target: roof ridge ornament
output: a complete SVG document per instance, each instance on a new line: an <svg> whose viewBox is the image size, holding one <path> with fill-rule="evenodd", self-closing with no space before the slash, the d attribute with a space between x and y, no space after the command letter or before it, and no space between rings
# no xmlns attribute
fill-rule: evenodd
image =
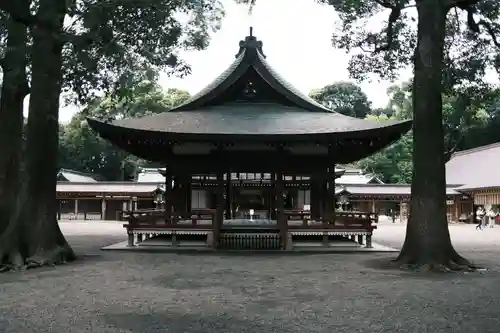
<svg viewBox="0 0 500 333"><path fill-rule="evenodd" d="M235 57L236 59L240 56L246 51L252 55L256 55L257 51L265 58L267 57L264 54L262 49L263 45L262 41L257 40L257 39L253 34L253 27L249 27L249 35L245 37L245 40L241 40L239 43L239 50Z"/></svg>

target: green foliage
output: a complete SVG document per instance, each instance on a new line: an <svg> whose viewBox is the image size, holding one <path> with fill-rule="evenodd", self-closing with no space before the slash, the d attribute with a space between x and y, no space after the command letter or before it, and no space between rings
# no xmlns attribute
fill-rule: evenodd
<svg viewBox="0 0 500 333"><path fill-rule="evenodd" d="M435 77L442 77L440 91L444 92L443 104L426 90L421 88L433 80L421 73L415 87L422 89L419 99L412 100L412 84L392 87L388 92L391 100L385 113L396 119L407 119L418 113L421 125L418 134L421 142L430 142L424 137L434 135L434 140L440 140L441 132L434 121L442 118L446 151L485 144L499 139L498 131L492 131L490 127L498 123L497 117L498 93L483 80L488 69L499 69L498 36L500 32L500 3L494 0L458 1L435 1L434 6L446 7L442 12L447 13L443 64L436 63L426 64L429 68L427 74L434 70ZM426 57L421 52L433 53L438 50L438 41L417 50L417 33L421 39L424 30L417 31L417 19L421 23L428 19L425 15L430 13L431 1L398 0L394 1L376 0L318 0L322 3L333 6L340 17L340 23L332 38L333 46L350 52L349 71L352 77L362 81L374 73L383 79L396 80L401 70L414 65L415 56ZM410 133L394 145L358 163L362 167L379 174L385 181L410 182L412 170L412 142ZM426 165L425 158L441 161L440 156L425 156L425 146L420 146L420 167ZM428 119L432 132L426 132L422 126L424 114L432 114L436 119ZM386 18L382 30L374 30L381 18ZM417 14L415 9L418 5L425 9ZM371 114L383 114L383 109ZM435 171L441 166L434 164ZM426 177L421 171L421 180ZM415 73L423 68L415 68Z"/></svg>
<svg viewBox="0 0 500 333"><path fill-rule="evenodd" d="M190 96L188 92L174 88L163 91L162 88L155 83L150 81L143 81L133 88L129 89L125 97L120 97L115 94L110 95L105 98L98 98L91 102L88 107L83 110L82 114L89 117L111 119L136 118L166 111L185 102Z"/></svg>
<svg viewBox="0 0 500 333"><path fill-rule="evenodd" d="M356 163L357 167L377 175L382 180L387 183L403 183L407 184L411 182L412 172L412 143L413 137L411 131L403 136L400 140L388 147ZM393 120L400 119L397 115L388 116L384 114L380 115L368 115L366 119L373 120Z"/></svg>
<svg viewBox="0 0 500 333"><path fill-rule="evenodd" d="M329 108L345 115L359 118L363 118L370 113L371 104L366 95L359 86L350 82L337 82L319 89L315 89L310 92L309 97Z"/></svg>
<svg viewBox="0 0 500 333"><path fill-rule="evenodd" d="M53 31L54 36L59 37L63 46L63 73L64 77L63 90L71 96L71 102L88 103L104 90L107 94L115 93L123 97L129 87L133 87L144 80L144 73L149 72L152 76L161 71L171 75L183 76L190 73L190 67L178 54L183 50L199 50L207 47L211 32L219 29L224 10L220 0L143 0L139 1L119 0L72 0L67 2L64 31ZM52 29L46 20L36 16L37 0L32 0L32 16L22 16L15 1L0 2L0 56L3 56L6 34L5 18L10 14L18 21L30 27L38 26L44 29Z"/></svg>
<svg viewBox="0 0 500 333"><path fill-rule="evenodd" d="M349 71L354 78L363 80L373 73L385 79L394 80L398 78L399 71L413 65L413 57L417 39L415 1L409 0L388 1L368 0L318 0L321 3L333 6L342 20L332 38L333 46L353 53L349 63ZM491 34L500 34L500 3L494 0L469 1L450 1L450 9L447 18L443 83L445 90L474 81L476 85L481 85L487 69L498 68L498 52L495 47L500 45ZM466 12L473 13L476 24L481 32L471 31L471 25ZM381 31L370 28L380 26L372 22L379 22L385 17Z"/></svg>
<svg viewBox="0 0 500 333"><path fill-rule="evenodd" d="M148 0L140 1L118 0L77 0L72 2L67 21L72 23L66 27L65 36L69 36L63 50L65 90L74 93L74 100L84 104L94 98L99 91L105 91L109 94L115 93L121 97L129 90L145 80L144 73L149 76L149 80L154 81L155 72L163 71L170 75L183 76L190 73L190 67L179 55L180 50L203 49L209 44L210 32L219 29L220 22L224 14L223 7L219 0Z"/></svg>
<svg viewBox="0 0 500 333"><path fill-rule="evenodd" d="M110 179L120 178L119 171L141 162L117 152L92 134L84 120L85 116L104 118L136 117L169 109L185 100L190 94L173 89L163 93L156 84L159 71L172 75L182 76L190 73L189 65L178 56L181 50L198 50L206 47L210 39L210 32L217 30L224 13L222 3L218 0L144 0L140 1L118 0L76 0L66 2L64 30L56 29L48 23L53 17L41 17L36 14L37 0L32 0L33 12L27 16L19 12L15 2L0 2L0 56L4 50L5 40L4 18L8 15L35 30L53 30L51 36L62 43L62 54L63 92L69 93L70 101L89 106L60 131L59 166L83 171L100 173ZM104 92L106 98L96 98ZM122 173L130 174L130 170Z"/></svg>
<svg viewBox="0 0 500 333"><path fill-rule="evenodd" d="M470 97L469 93L459 90L452 91L446 94L443 99L443 124L447 149L464 150L500 141L500 133L498 129L500 125L500 89L491 89ZM412 172L412 131L404 136L398 142L375 154L356 163L357 167L376 174L385 182L404 183L410 183ZM385 114L391 114L389 117L373 113L366 118L379 120L390 119L411 119L412 113L411 83L404 83L389 87L388 92L390 99ZM392 114L387 111L392 110Z"/></svg>
<svg viewBox="0 0 500 333"><path fill-rule="evenodd" d="M133 178L139 166L153 166L144 161L140 160L117 149L107 142L96 135L89 127L85 119L87 117L117 119L135 117L140 117L150 114L163 112L181 104L189 98L189 92L177 89L169 89L164 91L156 84L146 80L140 84L125 98L118 98L115 94L94 100L83 110L74 116L70 123L64 126L60 132L59 167L98 174L109 180L120 180Z"/></svg>
<svg viewBox="0 0 500 333"><path fill-rule="evenodd" d="M408 133L402 137L399 141L384 150L362 160L356 163L358 167L369 172L377 175L382 180L387 183L398 183L407 184L411 182L412 176L412 133Z"/></svg>

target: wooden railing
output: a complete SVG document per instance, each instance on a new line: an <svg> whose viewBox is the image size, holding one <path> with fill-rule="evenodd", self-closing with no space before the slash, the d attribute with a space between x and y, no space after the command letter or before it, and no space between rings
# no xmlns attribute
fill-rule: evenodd
<svg viewBox="0 0 500 333"><path fill-rule="evenodd" d="M186 213L172 212L172 218L171 223L165 223L165 211L162 209L143 209L141 210L123 212L123 219L129 222L123 226L128 228L141 227L155 227L159 228L168 227L188 228L207 227L212 226L215 219L216 209L194 209L186 215ZM374 213L362 212L335 212L335 219L311 220L311 211L297 210L287 210L284 212L287 219L288 229L358 229L371 230L376 229L375 225L378 221L378 215ZM294 223L294 221L301 222L300 224ZM258 225L258 219L254 222Z"/></svg>
<svg viewBox="0 0 500 333"><path fill-rule="evenodd" d="M185 227L194 227L198 226L200 221L210 221L210 223L205 223L200 227L205 227L208 225L212 225L216 211L213 209L193 209L188 215L189 219L191 223L180 223L185 215L185 213L177 212L172 212L171 217L171 223L165 223L165 209L142 209L142 210L130 211L124 211L122 214L124 220L128 221L128 224L124 224L124 227L128 228L141 227L170 227L174 226Z"/></svg>
<svg viewBox="0 0 500 333"><path fill-rule="evenodd" d="M375 224L378 219L377 214L356 212L337 212L334 220L310 221L310 211L295 211L289 210L285 212L287 219L287 227L283 230L278 223L261 222L257 220L248 224L241 224L225 225L220 229L216 229L215 219L216 209L193 209L189 214L172 212L173 218L168 224L165 220L165 211L157 209L147 209L122 213L129 223L122 225L127 229L129 246L134 246L134 234L137 234L137 241L141 242L144 235L148 237L156 232L163 232L170 233L172 238L172 244L177 244L177 232L200 232L205 234L207 245L223 248L279 248L288 243L292 244L294 237L299 238L310 232L317 233L323 237L323 241L327 242L330 234L347 235L352 238L358 236L358 243L362 244L362 238L366 237L366 246L371 248L371 239L373 230L377 228ZM283 240L286 235L286 241Z"/></svg>
<svg viewBox="0 0 500 333"><path fill-rule="evenodd" d="M327 218L311 221L311 212L302 210L286 210L285 215L287 216L288 226L294 228L353 228L364 228L368 229L378 222L378 214L365 212L335 212L335 218ZM291 223L289 223L295 221L303 221L301 226ZM377 228L375 227L371 229Z"/></svg>
<svg viewBox="0 0 500 333"><path fill-rule="evenodd" d="M99 220L103 219L101 212L79 212L78 214L74 214L73 212L69 213L61 213L60 215L60 219L67 220Z"/></svg>

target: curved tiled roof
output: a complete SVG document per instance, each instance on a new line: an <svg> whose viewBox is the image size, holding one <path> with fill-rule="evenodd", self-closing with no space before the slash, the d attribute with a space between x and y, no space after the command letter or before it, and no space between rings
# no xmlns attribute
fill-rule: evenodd
<svg viewBox="0 0 500 333"><path fill-rule="evenodd" d="M223 90L226 88L238 78L249 66L249 64L244 62L243 61L245 57L245 53L240 53L242 54L237 55L236 60L222 73L214 80L204 88L197 93L189 99L184 103L177 107L168 111L189 110L202 104L207 100L210 99L211 95L216 95L217 90Z"/></svg>
<svg viewBox="0 0 500 333"><path fill-rule="evenodd" d="M240 52L236 55L236 59L221 75L190 99L180 106L169 111L172 112L198 109L204 106L232 85L252 67L268 85L268 87L277 91L297 106L301 108L301 111L306 111L336 113L318 103L299 91L278 74L266 61L265 56L262 52L262 42L258 41L254 36L248 36L245 40L240 42Z"/></svg>
<svg viewBox="0 0 500 333"><path fill-rule="evenodd" d="M365 131L391 127L395 130L407 131L410 127L410 122L393 121L379 122L348 117L332 112L303 112L299 107L290 107L272 103L264 103L240 105L236 103L226 103L228 104L213 106L189 111L167 112L141 118L120 120L112 124L102 124L100 128L117 125L123 128L157 132L202 134L253 135L308 134L312 133L319 134L356 132L361 129ZM96 129L100 125L91 120L90 125Z"/></svg>
<svg viewBox="0 0 500 333"><path fill-rule="evenodd" d="M409 121L377 121L354 118L333 111L321 105L300 92L285 80L268 64L262 51L262 43L253 36L248 36L245 40L240 42L240 50L231 66L209 85L180 106L164 113L147 116L142 118L118 120L111 123L105 123L95 120L88 120L91 127L98 132L109 131L120 132L120 136L127 135L127 131L132 130L160 133L204 135L266 135L321 134L338 133L344 135L373 130L406 133L412 125ZM230 101L232 93L226 93L250 71L256 74L266 90L273 91L274 96L280 96L277 101L238 100L236 96ZM226 98L216 98L225 93Z"/></svg>
<svg viewBox="0 0 500 333"><path fill-rule="evenodd" d="M459 190L489 188L495 188L500 187L500 174L498 171L500 160L500 142L483 146L467 150L456 152L446 164L446 184L460 185Z"/></svg>
<svg viewBox="0 0 500 333"><path fill-rule="evenodd" d="M259 61L254 64L257 71L265 80L275 88L279 90L290 99L305 109L311 111L335 113L341 115L341 114L335 112L318 103L298 90L271 67L262 54L259 51L257 54ZM343 115L341 116L348 117Z"/></svg>
<svg viewBox="0 0 500 333"><path fill-rule="evenodd" d="M58 179L65 181L72 182L97 182L98 180L95 175L93 175L73 170L65 169L61 168L58 173L57 175Z"/></svg>

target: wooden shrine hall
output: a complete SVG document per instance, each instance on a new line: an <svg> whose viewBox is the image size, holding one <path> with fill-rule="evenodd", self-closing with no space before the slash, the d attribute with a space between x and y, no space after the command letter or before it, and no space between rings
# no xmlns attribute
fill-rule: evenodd
<svg viewBox="0 0 500 333"><path fill-rule="evenodd" d="M263 248L293 249L302 242L318 242L327 247L331 239L350 237L370 248L372 232L375 228L373 214L335 212L335 165L350 163L370 155L396 141L411 128L411 121L372 121L346 116L322 106L298 91L275 72L267 61L263 51L263 45L252 33L239 43L239 50L229 68L209 85L181 106L165 112L134 119L107 121L88 119L89 124L100 136L122 149L141 158L165 164L165 179L164 204L162 209L127 212L129 222L125 226L129 235L129 245L141 244L144 234L149 241L152 234L169 241L172 246L198 243L218 249L259 249ZM263 175L259 179L269 178L266 182L256 180L252 185L260 194L260 209L269 213L256 216L251 208L246 215L236 217L238 210L232 191L237 184L231 176L235 173L250 173ZM310 207L299 210L286 208L287 192L291 176L296 187L298 181L310 189ZM192 189L198 175L210 180L212 208L201 210L192 209Z"/></svg>

